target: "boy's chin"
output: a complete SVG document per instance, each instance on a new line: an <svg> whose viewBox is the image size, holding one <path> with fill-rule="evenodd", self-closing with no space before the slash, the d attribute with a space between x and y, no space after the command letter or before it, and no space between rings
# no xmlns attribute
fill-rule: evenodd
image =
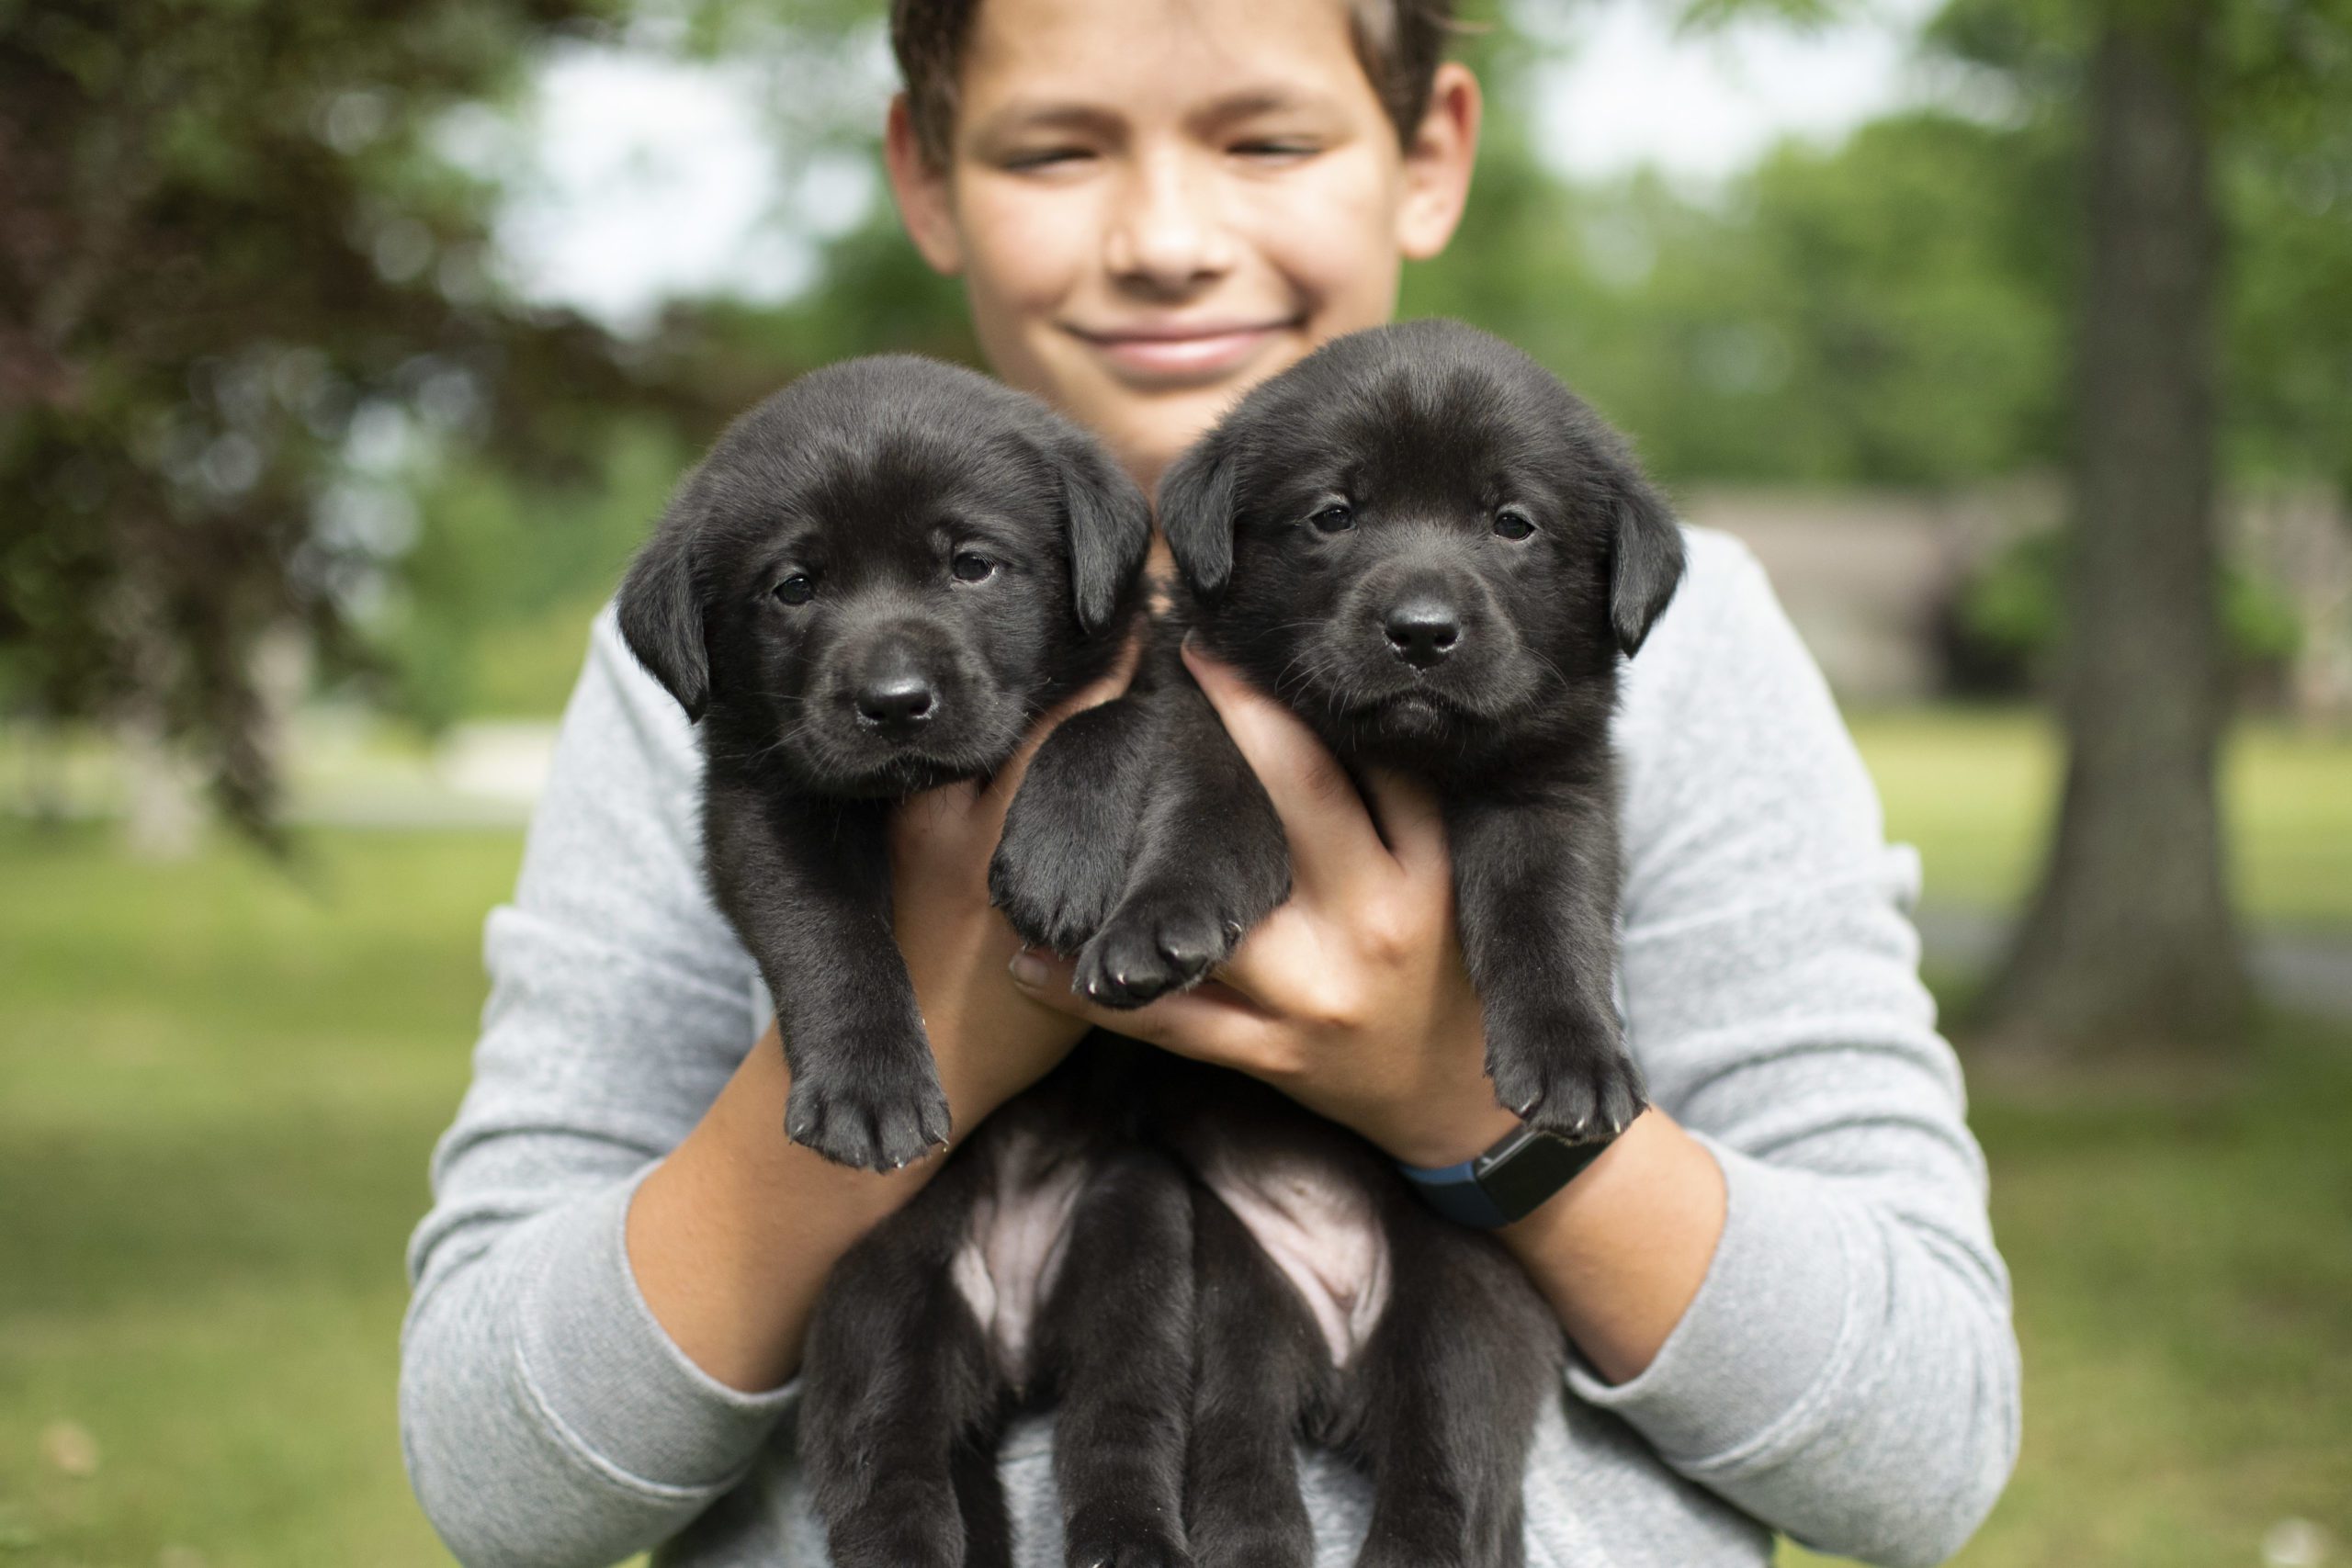
<svg viewBox="0 0 2352 1568"><path fill-rule="evenodd" d="M1067 411L1106 440L1127 470L1149 490L1160 472L1205 433L1252 387L1283 367L1287 359L1264 369L1253 365L1218 382L1141 395L1120 388L1085 406L1068 407Z"/></svg>

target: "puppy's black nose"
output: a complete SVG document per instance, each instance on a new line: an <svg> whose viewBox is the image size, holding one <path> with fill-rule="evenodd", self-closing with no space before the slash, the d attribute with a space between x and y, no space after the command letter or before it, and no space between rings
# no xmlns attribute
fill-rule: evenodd
<svg viewBox="0 0 2352 1568"><path fill-rule="evenodd" d="M1417 595L1391 608L1385 622L1385 634L1394 653L1417 669L1428 669L1450 655L1462 636L1459 617L1451 606L1437 599Z"/></svg>
<svg viewBox="0 0 2352 1568"><path fill-rule="evenodd" d="M929 720L936 707L936 694L927 678L912 670L898 670L865 682L856 692L854 702L861 719L873 726L887 728L902 728Z"/></svg>

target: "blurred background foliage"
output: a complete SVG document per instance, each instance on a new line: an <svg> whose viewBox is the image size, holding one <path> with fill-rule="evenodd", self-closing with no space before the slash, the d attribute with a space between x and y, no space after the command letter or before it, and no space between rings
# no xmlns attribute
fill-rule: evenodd
<svg viewBox="0 0 2352 1568"><path fill-rule="evenodd" d="M270 797L269 697L254 681L257 649L282 628L315 655L310 684L347 689L433 728L471 716L549 713L561 698L580 614L601 599L673 477L728 416L802 368L887 346L974 357L956 286L924 271L883 200L809 250L804 287L785 303L679 298L628 332L525 300L500 270L492 229L514 174L463 150L521 100L534 59L564 46L619 46L728 62L758 74L789 162L873 156L872 6L714 4L633 13L618 0L404 6L8 3L0 17L0 702L18 716L103 720L195 747L230 807L258 822ZM1476 197L1458 243L1408 277L1407 312L1460 314L1525 344L1629 431L1668 483L1953 488L2058 468L2068 457L2082 242L2080 18L2050 0L1954 0L1920 39L1947 83L1935 106L1893 111L1831 146L1792 141L1714 189L1645 173L1579 183L1540 156L1540 96L1569 0L1529 0L1464 39L1494 100ZM2254 83L2219 129L2220 200L2227 232L2221 435L2230 483L2352 485L2352 136L2342 26L2303 6L2245 6L2238 72ZM2262 86L2299 50L2324 90Z"/></svg>

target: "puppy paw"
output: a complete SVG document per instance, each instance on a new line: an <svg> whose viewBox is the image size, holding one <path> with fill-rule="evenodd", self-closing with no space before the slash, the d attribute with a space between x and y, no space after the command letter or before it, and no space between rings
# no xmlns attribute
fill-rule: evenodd
<svg viewBox="0 0 2352 1568"><path fill-rule="evenodd" d="M877 1171L902 1168L946 1144L952 1126L948 1103L926 1053L920 1064L887 1073L796 1072L788 1095L786 1122L787 1136L835 1164Z"/></svg>
<svg viewBox="0 0 2352 1568"><path fill-rule="evenodd" d="M1228 955L1241 936L1239 925L1214 910L1148 899L1120 910L1081 951L1073 980L1077 992L1102 1005L1121 1010L1139 1008L1157 998L1192 987Z"/></svg>
<svg viewBox="0 0 2352 1568"><path fill-rule="evenodd" d="M1555 1044L1544 1049L1489 1050L1488 1066L1498 1102L1532 1126L1575 1139L1623 1131L1647 1102L1640 1070L1622 1048L1611 1046L1565 1050Z"/></svg>
<svg viewBox="0 0 2352 1568"><path fill-rule="evenodd" d="M1099 843L1090 844L1053 832L1035 816L1010 818L989 867L989 898L1025 942L1057 953L1074 953L1100 931L1122 895L1128 868L1124 857L1104 853Z"/></svg>
<svg viewBox="0 0 2352 1568"><path fill-rule="evenodd" d="M1065 1531L1065 1561L1069 1568L1191 1568L1193 1559L1172 1525L1157 1518L1140 1520L1125 1517L1125 1511L1082 1507L1075 1512Z"/></svg>

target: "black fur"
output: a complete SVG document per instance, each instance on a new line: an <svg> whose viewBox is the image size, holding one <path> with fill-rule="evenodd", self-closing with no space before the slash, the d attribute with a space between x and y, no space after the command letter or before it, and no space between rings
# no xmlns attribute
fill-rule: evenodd
<svg viewBox="0 0 2352 1568"><path fill-rule="evenodd" d="M1440 794L1453 868L1461 943L1484 1004L1488 1068L1500 1101L1536 1125L1568 1134L1627 1124L1644 1103L1640 1076L1623 1048L1611 992L1619 866L1610 734L1621 655L1636 651L1679 581L1683 547L1670 512L1600 416L1519 350L1458 323L1422 321L1340 338L1254 390L1164 476L1159 515L1192 603L1165 625L1128 699L1057 735L1040 755L1013 808L991 875L995 896L1025 938L1080 953L1079 985L1107 1006L1134 1007L1197 982L1288 894L1287 852L1270 804L1175 656L1183 629L1300 713L1347 765L1385 764L1422 777ZM1112 816L1130 826L1088 840L1081 829ZM1114 808L1101 798L1110 780L1125 790Z"/></svg>
<svg viewBox="0 0 2352 1568"><path fill-rule="evenodd" d="M788 1134L831 1160L875 1169L903 1165L946 1139L950 1116L892 928L884 815L890 803L923 788L994 771L1044 709L1111 668L1139 604L1136 579L1150 535L1144 499L1094 441L1034 400L970 371L908 355L852 360L806 376L738 419L684 482L620 589L619 626L633 651L701 727L706 865L717 897L774 993L791 1074Z"/></svg>
<svg viewBox="0 0 2352 1568"><path fill-rule="evenodd" d="M805 1349L800 1450L835 1562L847 1568L1002 1568L1005 1507L994 1467L995 1446L1009 1411L1025 1405L1058 1405L1055 1462L1069 1561L1075 1568L1184 1568L1186 1460L1193 1431L1195 1192L1162 1144L1148 1135L1140 1113L1172 1059L1115 1036L1096 1036L1040 1084L999 1111L962 1145L922 1193L871 1231L838 1263L819 1301ZM1044 1184L1074 1165L1082 1185L1060 1242L1062 1262L1019 1362L1001 1356L956 1281L956 1257L989 1205Z"/></svg>
<svg viewBox="0 0 2352 1568"><path fill-rule="evenodd" d="M1069 1568L1309 1568L1314 1540L1298 1484L1295 1446L1302 1438L1339 1450L1370 1473L1377 1500L1358 1562L1364 1568L1516 1568L1522 1559L1521 1480L1540 1402L1556 1394L1565 1341L1525 1274L1495 1240L1438 1218L1369 1145L1249 1078L1097 1032L1046 1080L978 1128L924 1191L871 1232L838 1265L820 1301L806 1350L799 1450L842 1568L1000 1564L1003 1498L984 1464L1013 1408L1057 1405L1055 1460ZM1388 1306L1348 1365L1335 1366L1304 1301L1200 1173L1274 1168L1364 1194L1391 1260ZM989 1206L1034 1190L1069 1163L1081 1171L1082 1194L1062 1235L1062 1262L1022 1364L1002 1359L955 1280L957 1255Z"/></svg>

